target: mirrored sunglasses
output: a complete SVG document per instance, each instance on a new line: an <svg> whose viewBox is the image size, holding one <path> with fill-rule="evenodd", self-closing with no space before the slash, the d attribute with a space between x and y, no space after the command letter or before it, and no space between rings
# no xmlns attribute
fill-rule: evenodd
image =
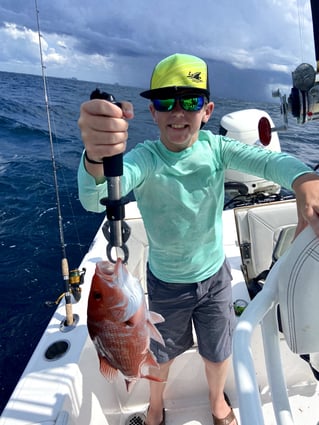
<svg viewBox="0 0 319 425"><path fill-rule="evenodd" d="M198 111L201 110L205 102L205 96L187 96L183 96L167 99L153 99L152 102L156 111L163 112L168 112L173 110L178 100L182 109L188 112Z"/></svg>

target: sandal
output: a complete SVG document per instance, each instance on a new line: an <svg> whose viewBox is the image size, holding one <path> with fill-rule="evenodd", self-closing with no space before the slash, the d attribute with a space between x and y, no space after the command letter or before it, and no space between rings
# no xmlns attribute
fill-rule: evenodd
<svg viewBox="0 0 319 425"><path fill-rule="evenodd" d="M236 425L238 424L232 408L231 409L231 410L227 416L221 419L216 417L213 414L212 416L214 425L230 425L235 419L235 423Z"/></svg>
<svg viewBox="0 0 319 425"><path fill-rule="evenodd" d="M165 409L163 409L162 412L162 420L159 425L166 425L165 420ZM144 421L144 425L147 425L146 421Z"/></svg>
<svg viewBox="0 0 319 425"><path fill-rule="evenodd" d="M235 419L235 424L238 425L238 423L235 415L231 406L231 403L229 398L227 394L224 391L224 397L226 402L231 409L228 415L225 417L221 419L216 417L212 414L214 425L227 425L231 424Z"/></svg>

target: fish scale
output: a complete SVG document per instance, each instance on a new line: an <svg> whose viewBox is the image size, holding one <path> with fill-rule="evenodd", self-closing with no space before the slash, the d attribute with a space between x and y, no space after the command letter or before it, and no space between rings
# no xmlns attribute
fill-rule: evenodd
<svg viewBox="0 0 319 425"><path fill-rule="evenodd" d="M112 362L112 366L116 369L120 369L123 374L127 376L137 376L139 364L142 364L144 358L149 346L149 338L147 329L143 329L148 325L145 319L145 324L143 324L133 328L133 329L123 323L115 323L108 321L104 321L99 324L98 337L94 338L93 342L98 346L98 349L109 362ZM89 325L92 330L94 329L94 323L93 326ZM100 344L102 340L104 344Z"/></svg>

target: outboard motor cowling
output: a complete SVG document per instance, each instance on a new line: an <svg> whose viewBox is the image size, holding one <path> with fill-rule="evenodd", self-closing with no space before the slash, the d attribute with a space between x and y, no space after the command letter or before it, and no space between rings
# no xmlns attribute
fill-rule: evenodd
<svg viewBox="0 0 319 425"><path fill-rule="evenodd" d="M221 128L220 133L249 145L257 145L273 151L279 152L281 151L279 138L276 131L272 132L269 143L265 146L261 143L258 129L260 120L266 118L269 123L269 127L274 128L274 124L268 113L264 111L256 109L248 109L227 114L221 118ZM225 182L237 182L247 186L249 194L260 192L264 192L268 194L280 193L280 186L273 182L248 174L233 170L226 170L225 175Z"/></svg>

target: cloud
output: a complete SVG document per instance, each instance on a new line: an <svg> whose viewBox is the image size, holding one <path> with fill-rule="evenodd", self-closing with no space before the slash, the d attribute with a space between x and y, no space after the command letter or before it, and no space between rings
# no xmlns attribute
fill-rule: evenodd
<svg viewBox="0 0 319 425"><path fill-rule="evenodd" d="M15 48L21 51L25 51L26 55L30 52L33 54L34 47L38 49L38 34L29 29L25 27L19 27L14 23L4 22L4 25L1 31L5 37L2 38L9 40ZM4 43L4 52L8 55L5 57L9 58L12 57L12 53L7 47Z"/></svg>
<svg viewBox="0 0 319 425"><path fill-rule="evenodd" d="M48 74L67 77L74 76L82 79L147 87L153 66L159 59L176 52L184 52L200 56L207 60L224 63L239 70L260 70L278 72L278 78L284 73L288 74L302 61L315 63L309 0L247 0L240 2L225 0L221 2L185 0L181 1L163 0L158 2L142 0L121 0L121 2L96 0L87 1L81 0L56 0L52 2L38 0L38 5L44 55ZM24 0L1 0L0 15L3 20L0 24L0 69L13 71L39 73L39 57L37 43L36 11Z"/></svg>

